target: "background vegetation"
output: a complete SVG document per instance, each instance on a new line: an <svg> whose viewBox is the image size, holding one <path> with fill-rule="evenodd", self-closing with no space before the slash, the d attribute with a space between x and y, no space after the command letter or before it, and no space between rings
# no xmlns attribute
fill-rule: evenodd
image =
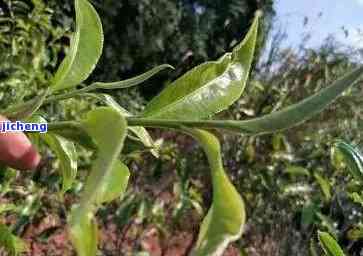
<svg viewBox="0 0 363 256"><path fill-rule="evenodd" d="M115 94L119 103L136 111L141 110L141 104L157 92L170 81L195 65L206 60L214 59L233 46L246 32L256 9L263 9L265 14L259 45L260 53L255 58L255 69L244 96L228 111L220 115L241 119L257 116L282 108L317 91L354 67L353 58L358 52L341 48L339 44L330 37L320 49L305 49L303 40L300 49L284 49L279 46L285 35L281 33L270 34L273 15L272 1L202 0L197 1L145 0L130 1L98 0L93 1L102 18L105 31L105 51L95 73L89 80L113 81L133 76L161 63L169 63L176 67L175 72L165 72L150 81L139 91L134 89ZM234 182L244 196L248 211L248 223L243 238L228 249L225 255L315 255L319 255L316 234L317 229L330 231L350 255L360 255L362 249L363 225L361 221L363 200L359 198L360 185L352 180L338 154L331 150L334 139L343 138L357 146L361 144L362 112L361 107L362 91L357 87L346 94L328 111L306 124L289 132L267 136L240 138L220 134L224 141L225 164ZM97 217L102 230L101 255L187 255L196 237L198 225L211 201L209 173L202 151L187 137L169 132L153 130L162 153L158 160L146 152L130 155L132 176L128 193L122 202L116 202L102 209ZM66 53L73 24L73 1L48 0L0 0L0 108L32 97L49 82L50 77ZM65 234L65 206L55 192L59 189L59 177L55 170L58 164L51 152L45 151L41 168L34 173L21 173L8 169L1 171L0 203L1 222L12 225L15 232L29 243L28 255L72 255L72 249ZM74 116L75 110L89 110L89 102L72 100L66 103L66 111L62 112L57 104L50 105L43 113L50 118ZM85 152L82 156L80 181L89 169L89 156ZM83 183L79 182L64 198L70 205ZM269 37L269 52L261 54Z"/></svg>

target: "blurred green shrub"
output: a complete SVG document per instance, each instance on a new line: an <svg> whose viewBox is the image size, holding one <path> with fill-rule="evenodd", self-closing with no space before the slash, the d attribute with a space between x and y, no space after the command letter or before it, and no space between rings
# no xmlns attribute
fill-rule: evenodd
<svg viewBox="0 0 363 256"><path fill-rule="evenodd" d="M24 0L14 1L10 0L0 1L0 29L1 33L0 46L0 106L3 108L11 103L18 102L35 95L38 89L44 87L48 83L51 71L55 70L65 46L64 41L65 27L60 23L53 23L52 16L54 11L46 5L45 1L39 0L28 1ZM65 18L64 24L68 20Z"/></svg>

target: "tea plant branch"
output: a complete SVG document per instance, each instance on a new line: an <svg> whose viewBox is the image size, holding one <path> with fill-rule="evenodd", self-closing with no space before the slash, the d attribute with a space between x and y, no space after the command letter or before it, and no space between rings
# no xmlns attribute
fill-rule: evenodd
<svg viewBox="0 0 363 256"><path fill-rule="evenodd" d="M129 125L134 125L154 127L180 128L180 126L199 128L219 128L234 132L252 135L270 133L286 129L299 124L303 122L324 110L329 105L341 94L347 89L358 81L363 72L363 66L357 68L332 84L309 97L282 110L271 113L264 116L244 121L232 120L190 120L168 119L136 118L129 117L128 121Z"/></svg>
<svg viewBox="0 0 363 256"><path fill-rule="evenodd" d="M96 87L95 84L92 84L86 87L61 94L56 95L52 95L48 97L43 101L43 105L44 105L64 100L69 99L80 96L85 96L85 93L98 89L99 89L96 83ZM2 115L6 115L6 116L18 111L24 108L30 107L33 103L33 99L25 102L17 104L6 109L0 112Z"/></svg>
<svg viewBox="0 0 363 256"><path fill-rule="evenodd" d="M7 117L13 119L25 119L31 116L43 105L44 101L49 93L51 89L47 88L43 93L36 97L31 100L30 101L29 106L24 106L20 108L19 108L15 111L11 112Z"/></svg>
<svg viewBox="0 0 363 256"><path fill-rule="evenodd" d="M79 122L75 121L61 121L59 122L53 122L48 124L48 131L52 131L61 130L66 128L73 129L78 129L82 127L82 126Z"/></svg>
<svg viewBox="0 0 363 256"><path fill-rule="evenodd" d="M146 72L135 77L124 80L113 82L106 83L104 82L96 82L84 87L80 89L75 89L65 93L50 96L45 99L42 103L42 105L49 104L55 102L72 98L79 96L87 96L84 94L100 89L108 90L119 89L124 89L132 87L140 84L144 82L161 71L167 69L174 69L174 67L168 64L163 64L158 66L157 66ZM32 108L34 99L15 105L8 108L3 111L0 111L0 113L7 116L13 113L26 108ZM80 86L85 86L81 82ZM48 89L46 93L48 95Z"/></svg>
<svg viewBox="0 0 363 256"><path fill-rule="evenodd" d="M88 91L87 86L84 88L65 93L64 94L54 95L47 97L42 103L42 105L44 105L63 100L71 98L78 96L83 93ZM9 107L4 110L0 111L1 114L7 116L12 115L12 113L14 113L26 108L31 108L31 107L34 103L33 99L28 101L17 104ZM83 89L87 89L87 90L83 90Z"/></svg>
<svg viewBox="0 0 363 256"><path fill-rule="evenodd" d="M42 103L42 105L50 104L51 103L60 101L72 98L83 95L83 94L97 89L99 89L92 84L91 85L86 87L61 94L48 96ZM17 104L6 109L2 111L0 111L1 114L7 116L26 108L30 108L33 104L33 99L31 100Z"/></svg>
<svg viewBox="0 0 363 256"><path fill-rule="evenodd" d="M339 80L315 94L296 104L290 106L284 109L261 117L243 121L233 120L194 120L158 119L134 117L126 117L129 126L138 126L166 128L180 129L184 127L193 128L216 129L224 129L229 131L251 135L270 133L286 129L301 123L322 111L325 108L330 104L345 90L355 83L360 77L363 71L363 66L354 70ZM77 122L71 121L62 122L50 123L48 129L51 130L57 130L59 129L77 127Z"/></svg>

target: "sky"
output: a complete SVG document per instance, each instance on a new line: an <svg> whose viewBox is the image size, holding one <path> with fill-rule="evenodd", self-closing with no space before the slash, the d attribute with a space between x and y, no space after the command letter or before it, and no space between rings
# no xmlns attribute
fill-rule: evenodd
<svg viewBox="0 0 363 256"><path fill-rule="evenodd" d="M347 45L359 48L363 48L363 0L275 0L275 8L277 15L277 24L287 31L288 38L285 42L286 46L297 46L301 41L303 32L311 32L312 36L308 45L314 47L319 46L328 35L332 34L341 42ZM308 17L308 24L304 27L303 25L304 21L304 17ZM346 37L342 29L343 25L348 32L348 37Z"/></svg>

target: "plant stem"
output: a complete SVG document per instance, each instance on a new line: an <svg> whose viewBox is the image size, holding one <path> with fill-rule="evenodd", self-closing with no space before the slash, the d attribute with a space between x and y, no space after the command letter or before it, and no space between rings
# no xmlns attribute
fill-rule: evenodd
<svg viewBox="0 0 363 256"><path fill-rule="evenodd" d="M75 97L75 96L79 96L81 94L91 91L96 88L94 88L91 84L91 86L88 86L81 89L71 91L63 94L57 95L55 95L51 96L44 101L44 104L48 104L54 102L63 100Z"/></svg>
<svg viewBox="0 0 363 256"><path fill-rule="evenodd" d="M78 122L74 121L62 121L58 122L48 123L48 131L57 130L65 129L66 128L77 129L81 126L80 125Z"/></svg>
<svg viewBox="0 0 363 256"><path fill-rule="evenodd" d="M255 133L249 127L250 123L249 121L223 120L177 120L155 119L143 118L131 117L127 117L127 121L129 126L139 126L159 128L171 128L175 129L192 128L215 129L226 129L233 132L249 134Z"/></svg>
<svg viewBox="0 0 363 256"><path fill-rule="evenodd" d="M62 94L49 96L44 100L43 105L46 104L67 99L72 98L81 94L92 91L93 90L98 88L93 85L92 85L79 89L75 90ZM20 109L21 109L33 103L31 99L28 101L24 102L10 107L0 112L3 115L5 115L13 113Z"/></svg>
<svg viewBox="0 0 363 256"><path fill-rule="evenodd" d="M174 128L176 129L184 127L202 127L206 128L210 126L209 122L207 121L200 121L178 120L156 119L142 118L132 117L128 117L127 120L128 121L128 125L133 126L158 127L156 128Z"/></svg>
<svg viewBox="0 0 363 256"><path fill-rule="evenodd" d="M229 128L228 121L194 121L174 120L154 119L127 117L128 125L131 126L141 126L159 128L164 128L181 129L186 127L191 128L203 128L207 129L222 128ZM49 131L62 129L67 128L77 128L79 124L75 121L62 121L58 122L48 123L48 129Z"/></svg>

